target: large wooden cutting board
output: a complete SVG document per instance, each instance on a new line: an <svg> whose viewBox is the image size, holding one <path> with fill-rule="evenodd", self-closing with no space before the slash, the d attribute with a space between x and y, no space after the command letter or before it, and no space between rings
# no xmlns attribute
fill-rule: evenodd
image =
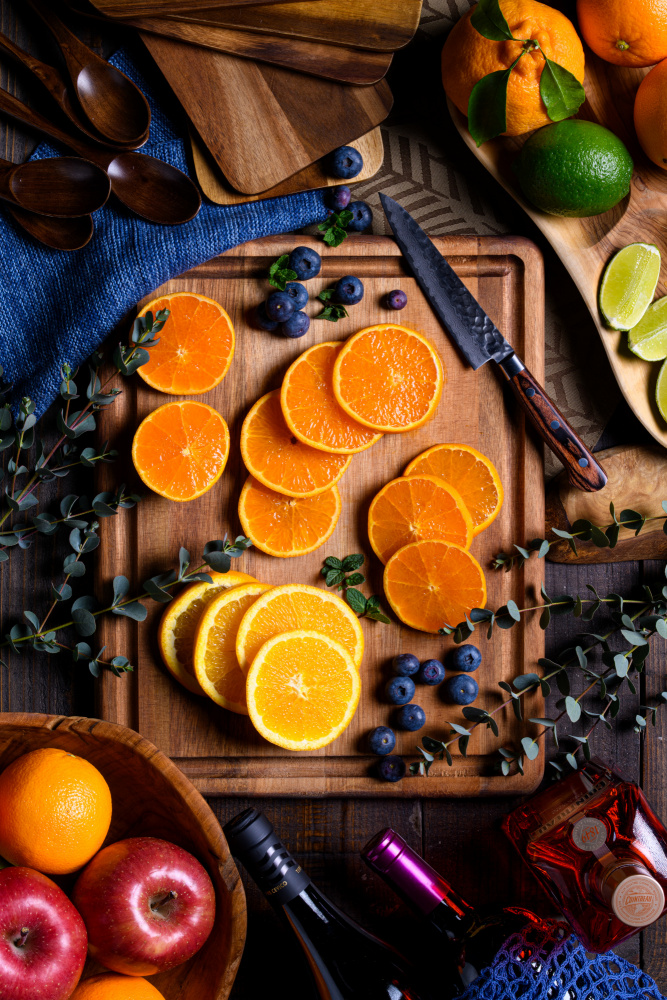
<svg viewBox="0 0 667 1000"><path fill-rule="evenodd" d="M257 0L91 0L92 5L102 13L113 18L123 18L158 15L176 12L186 12L196 11L202 8L220 8L229 6L236 7L243 5L254 5ZM272 4L277 0L262 0L267 4ZM282 0L288 4L291 0ZM315 0L308 0L309 4Z"/></svg>
<svg viewBox="0 0 667 1000"><path fill-rule="evenodd" d="M236 355L225 381L203 399L222 411L231 428L231 458L220 481L204 497L183 505L150 495L134 511L102 521L99 591L107 593L114 573L128 573L134 586L171 563L183 544L198 562L205 541L239 532L236 504L246 475L239 453L240 425L251 404L265 391L278 387L290 362L313 342L345 338L367 324L397 319L379 306L380 295L397 286L406 289L409 302L399 321L422 331L436 344L447 370L447 384L435 418L416 432L386 436L370 450L355 457L339 486L345 507L332 538L314 554L283 560L252 550L234 566L272 584L295 582L323 585L320 569L325 556L365 552L368 592L382 594L382 566L371 553L365 526L369 500L384 483L400 474L409 460L434 443L459 440L478 447L496 463L506 489L505 505L490 529L473 541L472 551L487 568L492 554L543 533L544 493L541 453L506 387L489 365L474 373L457 354L411 277L407 277L396 245L386 237L355 236L325 255L322 274L308 284L311 296L343 274L356 273L365 284L365 298L337 325L314 319L307 337L292 342L249 327L246 314L267 295L266 269L271 261L294 246L295 238L275 237L242 246L168 283L161 290L190 290L217 298L229 312L237 330ZM392 710L380 697L391 657L401 650L423 658L443 656L452 641L411 630L394 621L389 625L363 621L366 643L361 704L349 729L329 747L310 753L289 753L262 740L246 717L231 714L181 688L162 668L155 633L162 608L148 601L149 617L141 626L121 617L106 616L103 638L108 654L124 651L138 667L135 673L118 679L106 673L99 683L101 717L135 728L171 757L202 792L230 795L470 796L480 794L529 792L542 774L542 757L529 765L525 776L502 777L494 772L496 747L513 743L524 731L511 711L498 714L500 740L479 729L471 741L467 760L456 755L453 768L438 763L429 778L407 778L396 784L381 783L372 776L373 758L364 751L364 735L378 724L391 724ZM543 274L541 256L533 244L522 238L448 237L435 242L540 379L544 369ZM479 636L484 661L476 674L480 685L479 705L492 709L502 702L497 683L533 669L545 645L536 619L524 626L496 633L491 643ZM129 456L132 436L141 418L167 399L136 378L130 381L121 398L100 416L101 432L122 455L115 467L103 467L101 483L136 482ZM539 592L544 561L532 560L510 573L487 571L489 606L498 607L511 598L521 603L527 589ZM437 688L419 687L416 700L427 711L426 733L445 737L448 721L463 722L460 710L443 702ZM418 734L398 732L398 751L411 756ZM541 697L533 697L525 716L543 715ZM301 236L298 240L324 250L323 243Z"/></svg>

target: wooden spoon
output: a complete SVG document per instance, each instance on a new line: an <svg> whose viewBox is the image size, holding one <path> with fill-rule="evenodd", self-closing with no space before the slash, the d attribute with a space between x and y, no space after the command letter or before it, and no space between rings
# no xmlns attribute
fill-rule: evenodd
<svg viewBox="0 0 667 1000"><path fill-rule="evenodd" d="M149 128L150 118L150 107L141 90L126 76L90 49L72 33L43 0L27 0L30 6L46 25L62 52L67 70L82 111L94 129L110 142L130 146L135 142L139 143Z"/></svg>
<svg viewBox="0 0 667 1000"><path fill-rule="evenodd" d="M109 176L102 168L88 161L74 157L55 157L18 164L0 160L0 199L32 213L47 216L66 218L81 217L97 210L107 201L111 188Z"/></svg>
<svg viewBox="0 0 667 1000"><path fill-rule="evenodd" d="M7 92L0 88L0 110L9 116L43 133L70 148L79 155L103 168L109 175L112 191L127 208L144 219L158 224L171 225L184 223L195 217L201 205L201 197L197 188L188 176L176 168L154 157L131 151L117 152L102 149L71 135Z"/></svg>
<svg viewBox="0 0 667 1000"><path fill-rule="evenodd" d="M8 207L8 211L19 225L38 241L56 250L71 251L83 248L91 239L94 231L93 218L89 214L79 218L72 218L64 219L42 216L14 207Z"/></svg>

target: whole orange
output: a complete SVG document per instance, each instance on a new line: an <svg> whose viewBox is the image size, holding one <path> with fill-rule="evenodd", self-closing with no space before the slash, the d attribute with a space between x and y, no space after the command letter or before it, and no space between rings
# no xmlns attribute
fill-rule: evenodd
<svg viewBox="0 0 667 1000"><path fill-rule="evenodd" d="M0 854L14 865L30 867L47 874L65 874L75 872L86 864L100 849L109 829L112 811L111 792L102 774L87 760L57 748L46 748L30 752L13 761L0 775Z"/></svg>
<svg viewBox="0 0 667 1000"><path fill-rule="evenodd" d="M667 169L667 59L664 59L648 73L638 88L634 106L634 123L638 139L645 153L655 164L663 169Z"/></svg>
<svg viewBox="0 0 667 1000"><path fill-rule="evenodd" d="M457 22L447 38L442 54L442 75L444 88L449 98L463 114L467 114L470 95L476 83L488 74L509 68L522 50L523 42L518 40L496 42L483 37L471 24L472 9ZM572 23L560 12L535 0L500 0L500 8L515 39L535 39L547 57L567 69L582 83L584 78L584 54L582 45ZM551 121L540 95L540 80L545 61L540 50L531 50L523 54L509 77L507 95L506 135L518 135L546 125Z"/></svg>
<svg viewBox="0 0 667 1000"><path fill-rule="evenodd" d="M580 29L585 41L596 54L606 61L619 65L640 67L652 65L667 57L667 0L577 0L577 15Z"/></svg>
<svg viewBox="0 0 667 1000"><path fill-rule="evenodd" d="M113 973L105 973L83 980L71 996L70 1000L164 1000L163 995L149 982L145 978L121 975Z"/></svg>

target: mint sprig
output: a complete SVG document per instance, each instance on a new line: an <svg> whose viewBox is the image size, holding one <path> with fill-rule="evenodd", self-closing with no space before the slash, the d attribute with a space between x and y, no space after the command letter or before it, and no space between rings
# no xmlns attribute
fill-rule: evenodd
<svg viewBox="0 0 667 1000"><path fill-rule="evenodd" d="M268 281L270 285L282 291L284 291L288 282L294 281L298 278L296 272L287 266L289 258L289 254L284 254L270 265Z"/></svg>
<svg viewBox="0 0 667 1000"><path fill-rule="evenodd" d="M331 301L334 293L332 288L321 290L317 298L324 303L325 307L322 312L314 318L336 322L340 319L346 318L349 314L343 305Z"/></svg>
<svg viewBox="0 0 667 1000"><path fill-rule="evenodd" d="M353 218L353 213L347 209L337 212L331 212L326 221L318 225L318 229L324 234L323 239L326 244L333 247L339 246L349 234L347 232L347 227Z"/></svg>

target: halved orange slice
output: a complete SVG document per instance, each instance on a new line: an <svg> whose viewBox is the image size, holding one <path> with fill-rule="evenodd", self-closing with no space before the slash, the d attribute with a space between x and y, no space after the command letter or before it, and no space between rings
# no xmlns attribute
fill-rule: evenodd
<svg viewBox="0 0 667 1000"><path fill-rule="evenodd" d="M301 751L318 749L334 741L350 725L359 701L361 685L358 671L347 649L332 637L310 630L295 630L272 637L262 645L254 659L247 678L247 701L250 718L257 731L271 743L289 750Z"/></svg>
<svg viewBox="0 0 667 1000"><path fill-rule="evenodd" d="M132 459L138 474L146 486L163 497L177 501L187 501L197 498L209 490L222 474L229 454L230 440L228 427L222 416L212 406L196 401L169 402L151 412L138 427L132 443Z"/></svg>
<svg viewBox="0 0 667 1000"><path fill-rule="evenodd" d="M318 548L332 535L342 511L342 504L338 487L334 486L313 497L301 498L288 497L269 489L250 476L246 481L240 495L238 507L239 518L244 533L258 549L270 555L281 557L294 557L308 553Z"/></svg>
<svg viewBox="0 0 667 1000"><path fill-rule="evenodd" d="M420 333L396 324L382 324L361 330L346 342L334 363L333 388L336 399L349 416L368 427L380 432L401 432L414 429L425 423L434 413L442 393L444 378L442 362L432 344Z"/></svg>
<svg viewBox="0 0 667 1000"><path fill-rule="evenodd" d="M503 503L504 491L498 472L490 459L470 445L445 443L433 446L415 458L405 469L404 476L410 476L424 473L441 477L457 490L469 511L473 521L473 534L477 535L491 524L497 515Z"/></svg>
<svg viewBox="0 0 667 1000"><path fill-rule="evenodd" d="M326 452L348 454L361 452L379 440L382 435L369 429L351 418L341 407L335 397L332 388L334 363L344 344L338 342L325 342L311 347L298 357L288 369L284 377L281 390L281 408L287 424L293 435L305 444Z"/></svg>
<svg viewBox="0 0 667 1000"><path fill-rule="evenodd" d="M383 581L385 594L390 605L399 618L408 626L427 632L435 633L445 624L456 626L475 607L483 607L486 600L486 584L483 570L475 558L465 549L452 543L439 540L425 540L411 543L398 550L389 560L385 568Z"/></svg>
<svg viewBox="0 0 667 1000"><path fill-rule="evenodd" d="M441 539L455 543L467 549L470 545L473 535L472 519L457 491L443 480L434 476L414 475L393 480L381 489L370 505L368 517L368 529L370 544L378 557L384 564L399 549L411 542L426 539Z"/></svg>

